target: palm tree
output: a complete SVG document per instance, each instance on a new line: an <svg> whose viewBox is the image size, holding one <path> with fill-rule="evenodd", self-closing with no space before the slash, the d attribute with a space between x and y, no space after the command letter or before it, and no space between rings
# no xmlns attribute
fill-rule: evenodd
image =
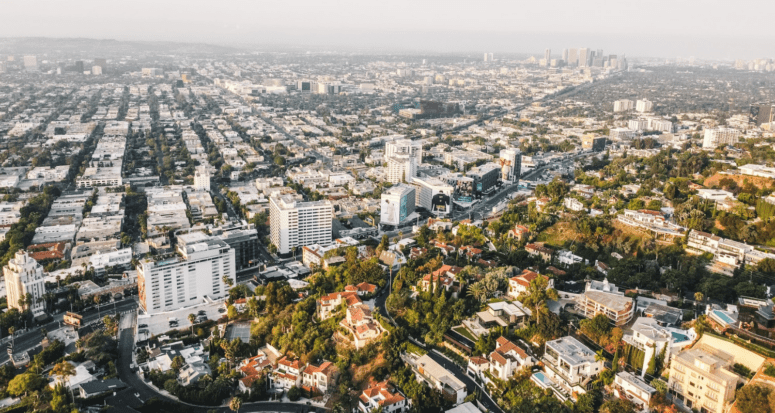
<svg viewBox="0 0 775 413"><path fill-rule="evenodd" d="M229 407L230 409L236 413L238 413L239 409L241 408L242 400L238 397L234 397L230 400Z"/></svg>
<svg viewBox="0 0 775 413"><path fill-rule="evenodd" d="M49 374L51 376L61 376L66 386L69 380L69 377L76 375L75 366L64 360L59 363L55 365L52 369ZM70 389L71 394L71 398L74 400L72 393L72 389Z"/></svg>
<svg viewBox="0 0 775 413"><path fill-rule="evenodd" d="M548 311L547 300L551 300L556 301L560 299L556 290L552 288L548 288L548 279L543 276L539 276L530 282L526 292L522 293L520 298L523 304L524 304L532 309L536 317L536 323L540 325L540 320L541 314L546 314Z"/></svg>
<svg viewBox="0 0 775 413"><path fill-rule="evenodd" d="M194 323L196 319L196 315L195 315L192 313L190 313L187 318L188 318L188 320L191 324L191 332L193 336L193 331Z"/></svg>
<svg viewBox="0 0 775 413"><path fill-rule="evenodd" d="M12 338L12 348L14 345L14 338L15 328L16 327L12 326L8 328L8 331Z"/></svg>

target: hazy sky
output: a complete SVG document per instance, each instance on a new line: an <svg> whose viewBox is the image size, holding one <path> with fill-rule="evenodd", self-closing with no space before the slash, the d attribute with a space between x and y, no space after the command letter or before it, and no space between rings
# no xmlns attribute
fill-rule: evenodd
<svg viewBox="0 0 775 413"><path fill-rule="evenodd" d="M210 1L132 0L0 0L0 37L30 36L108 38L123 40L166 40L266 46L299 46L311 48L369 48L397 50L536 53L550 47L556 55L564 48L584 47L633 56L732 58L775 57L774 1L766 0L641 0L536 0L532 1L504 0L380 0L228 0Z"/></svg>

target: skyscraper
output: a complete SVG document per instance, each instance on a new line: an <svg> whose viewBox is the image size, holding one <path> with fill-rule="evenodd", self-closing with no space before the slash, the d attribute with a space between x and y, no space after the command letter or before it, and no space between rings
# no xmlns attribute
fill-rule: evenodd
<svg viewBox="0 0 775 413"><path fill-rule="evenodd" d="M93 66L97 66L101 67L101 74L107 73L107 68L106 59L102 58L95 58L93 64Z"/></svg>
<svg viewBox="0 0 775 413"><path fill-rule="evenodd" d="M545 49L544 57L548 65L551 60L551 49Z"/></svg>
<svg viewBox="0 0 775 413"><path fill-rule="evenodd" d="M763 124L768 123L775 122L775 104L771 103L760 103L751 105L750 110L750 120L756 124L756 126L760 126Z"/></svg>
<svg viewBox="0 0 775 413"><path fill-rule="evenodd" d="M587 48L580 48L578 54L578 66L581 67L587 67L588 65L589 53L589 49Z"/></svg>
<svg viewBox="0 0 775 413"><path fill-rule="evenodd" d="M562 55L562 59L567 65L568 63L569 53L568 49L563 49Z"/></svg>
<svg viewBox="0 0 775 413"><path fill-rule="evenodd" d="M519 179L521 171L521 161L522 155L520 149L516 148L508 148L500 151L499 158L499 164L501 167L501 180L504 181L516 183Z"/></svg>
<svg viewBox="0 0 775 413"><path fill-rule="evenodd" d="M75 62L75 71L79 73L79 74L83 74L84 72L84 62L79 60Z"/></svg>
<svg viewBox="0 0 775 413"><path fill-rule="evenodd" d="M578 65L578 50L576 49L569 49L567 62L568 66L574 66Z"/></svg>

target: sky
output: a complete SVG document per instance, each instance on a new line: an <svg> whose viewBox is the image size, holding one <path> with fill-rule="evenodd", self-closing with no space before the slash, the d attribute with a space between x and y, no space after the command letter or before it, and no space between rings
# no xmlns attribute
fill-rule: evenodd
<svg viewBox="0 0 775 413"><path fill-rule="evenodd" d="M0 37L77 37L124 40L196 42L262 48L307 48L311 50L409 51L446 53L450 52L541 53L548 47L558 56L564 48L588 47L609 53L649 57L690 57L724 59L774 57L775 32L772 21L775 10L775 2L764 0L617 0L510 0L380 0L189 0L183 1L161 0L0 0Z"/></svg>

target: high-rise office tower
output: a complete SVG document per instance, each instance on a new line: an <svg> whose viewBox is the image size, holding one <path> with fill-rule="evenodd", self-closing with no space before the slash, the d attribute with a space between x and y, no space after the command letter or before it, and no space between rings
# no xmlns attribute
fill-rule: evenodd
<svg viewBox="0 0 775 413"><path fill-rule="evenodd" d="M83 74L84 72L84 62L79 60L75 62L75 71L80 74Z"/></svg>
<svg viewBox="0 0 775 413"><path fill-rule="evenodd" d="M45 303L39 299L45 294L45 284L44 280L43 267L23 249L16 252L14 256L3 269L3 273L5 280L8 308L11 309L15 308L22 311L29 308L34 316L45 314Z"/></svg>
<svg viewBox="0 0 775 413"><path fill-rule="evenodd" d="M520 149L516 148L508 148L500 151L499 158L499 164L501 167L501 181L516 183L519 179L521 170L521 163L522 155Z"/></svg>
<svg viewBox="0 0 775 413"><path fill-rule="evenodd" d="M596 57L598 57L602 58L603 56L603 49L597 49L596 53Z"/></svg>
<svg viewBox="0 0 775 413"><path fill-rule="evenodd" d="M484 60L482 61L487 62L489 61L489 53L485 52L484 55Z"/></svg>
<svg viewBox="0 0 775 413"><path fill-rule="evenodd" d="M568 66L577 66L578 64L578 50L573 48L568 50L568 58L567 62Z"/></svg>
<svg viewBox="0 0 775 413"><path fill-rule="evenodd" d="M545 49L544 57L548 65L551 60L551 49Z"/></svg>
<svg viewBox="0 0 775 413"><path fill-rule="evenodd" d="M322 201L300 202L287 195L283 196L270 198L270 238L280 254L287 254L297 247L314 244L327 245L332 242L332 229L333 205L329 200Z"/></svg>
<svg viewBox="0 0 775 413"><path fill-rule="evenodd" d="M400 139L395 141L386 143L385 148L385 160L387 164L386 177L387 181L393 183L399 183L403 182L410 183L416 174L417 167L422 164L422 147L420 142L407 139Z"/></svg>
<svg viewBox="0 0 775 413"><path fill-rule="evenodd" d="M767 123L775 122L775 104L771 103L760 103L751 105L750 110L750 120L756 124L756 126L760 126Z"/></svg>
<svg viewBox="0 0 775 413"><path fill-rule="evenodd" d="M566 64L568 64L568 60L569 56L568 57L569 52L568 49L563 49L562 54L562 60L565 61Z"/></svg>
<svg viewBox="0 0 775 413"><path fill-rule="evenodd" d="M107 69L106 59L102 58L95 58L94 61L93 65L96 66L100 66L102 70L102 73L106 73Z"/></svg>
<svg viewBox="0 0 775 413"><path fill-rule="evenodd" d="M588 65L589 53L589 49L587 48L580 48L578 54L578 66L581 67L587 67Z"/></svg>

